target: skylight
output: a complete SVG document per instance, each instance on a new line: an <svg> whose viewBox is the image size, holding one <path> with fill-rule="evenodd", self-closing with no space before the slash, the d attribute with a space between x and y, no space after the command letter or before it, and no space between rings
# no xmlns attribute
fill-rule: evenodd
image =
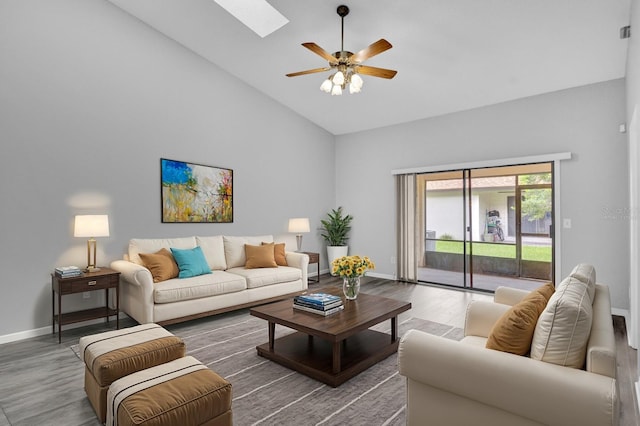
<svg viewBox="0 0 640 426"><path fill-rule="evenodd" d="M288 23L288 19L279 12L265 0L213 0L241 22L263 38Z"/></svg>

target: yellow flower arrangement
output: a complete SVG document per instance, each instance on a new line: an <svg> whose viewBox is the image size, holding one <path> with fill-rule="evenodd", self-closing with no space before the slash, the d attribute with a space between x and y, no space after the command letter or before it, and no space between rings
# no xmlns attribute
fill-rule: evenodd
<svg viewBox="0 0 640 426"><path fill-rule="evenodd" d="M332 273L344 278L353 278L363 276L366 271L375 269L375 264L366 256L362 257L355 255L351 256L343 256L332 261Z"/></svg>

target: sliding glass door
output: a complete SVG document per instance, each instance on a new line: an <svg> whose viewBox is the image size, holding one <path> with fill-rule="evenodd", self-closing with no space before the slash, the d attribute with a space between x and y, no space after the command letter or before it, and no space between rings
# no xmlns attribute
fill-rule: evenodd
<svg viewBox="0 0 640 426"><path fill-rule="evenodd" d="M418 230L424 237L424 246L419 250L418 269L418 281L491 291L500 285L529 289L538 286L540 280L553 280L553 208L552 163L543 163L420 174L418 178L418 213L423 220L422 229Z"/></svg>
<svg viewBox="0 0 640 426"><path fill-rule="evenodd" d="M432 173L418 176L418 182L419 194L423 195L422 202L418 201L418 206L424 206L422 214L424 225L420 231L424 236L424 250L419 250L418 269L418 281L435 282L448 285L464 287L467 280L467 265L464 254L467 248L466 242L468 214L466 196L467 172L461 171Z"/></svg>

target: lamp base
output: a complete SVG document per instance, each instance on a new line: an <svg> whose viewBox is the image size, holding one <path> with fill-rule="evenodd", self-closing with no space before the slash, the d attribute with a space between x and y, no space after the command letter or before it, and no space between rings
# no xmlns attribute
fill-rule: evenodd
<svg viewBox="0 0 640 426"><path fill-rule="evenodd" d="M100 271L101 269L102 268L92 266L88 266L88 267L84 269L84 271L89 273L94 272Z"/></svg>

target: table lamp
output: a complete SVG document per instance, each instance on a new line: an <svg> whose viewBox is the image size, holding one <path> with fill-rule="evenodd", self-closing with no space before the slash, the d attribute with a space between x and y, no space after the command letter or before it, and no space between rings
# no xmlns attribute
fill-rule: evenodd
<svg viewBox="0 0 640 426"><path fill-rule="evenodd" d="M310 232L310 226L308 218L290 218L288 226L288 232L296 233L297 251L300 252L302 244L302 233L306 233Z"/></svg>
<svg viewBox="0 0 640 426"><path fill-rule="evenodd" d="M87 244L87 265L86 272L93 272L101 270L96 265L96 252L97 246L95 237L109 237L109 230L108 215L75 215L74 236L77 237L89 237ZM93 257L91 253L93 250Z"/></svg>

